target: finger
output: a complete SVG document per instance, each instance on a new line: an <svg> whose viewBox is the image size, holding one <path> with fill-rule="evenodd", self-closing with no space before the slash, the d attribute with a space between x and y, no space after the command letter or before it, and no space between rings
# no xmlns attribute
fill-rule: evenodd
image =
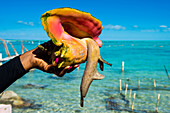
<svg viewBox="0 0 170 113"><path fill-rule="evenodd" d="M71 66L68 66L64 68L60 71L56 71L56 73L55 74L60 77L64 76L65 74L66 72L67 74L68 68Z"/></svg>
<svg viewBox="0 0 170 113"><path fill-rule="evenodd" d="M54 62L51 64L50 65L48 64L48 66L47 66L45 71L49 73L55 73L56 72L56 70L60 71L58 70L58 68L56 67L57 66L57 63L56 62ZM57 68L57 69L56 69Z"/></svg>
<svg viewBox="0 0 170 113"><path fill-rule="evenodd" d="M51 73L61 72L59 71L62 70L57 68L57 64L58 63L54 62L53 63L47 66L46 69L47 69L46 72Z"/></svg>
<svg viewBox="0 0 170 113"><path fill-rule="evenodd" d="M77 64L68 69L67 73L70 73L71 72L78 67L79 67L80 64Z"/></svg>
<svg viewBox="0 0 170 113"><path fill-rule="evenodd" d="M41 59L37 59L35 60L36 68L37 68L45 72L53 73L55 71L54 66L55 65L51 64L50 65L43 60Z"/></svg>

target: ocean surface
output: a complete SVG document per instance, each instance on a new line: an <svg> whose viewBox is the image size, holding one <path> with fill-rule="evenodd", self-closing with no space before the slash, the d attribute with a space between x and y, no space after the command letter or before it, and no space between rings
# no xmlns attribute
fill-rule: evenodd
<svg viewBox="0 0 170 113"><path fill-rule="evenodd" d="M103 113L128 113L133 111L131 109L133 98L134 93L136 93L136 97L134 103L133 112L142 113L148 113L156 111L156 107L158 94L160 95L158 110L161 113L170 113L170 81L165 70L164 65L170 74L170 41L103 41L103 45L100 49L101 55L104 59L110 63L112 63L112 67L104 64L104 71L100 71L99 67L98 65L98 70L101 74L105 75L105 78L101 80L94 80L91 85L89 89L88 93L84 101L84 107L80 107L80 86L81 80L85 67L85 63L80 65L79 70L75 69L72 73L67 74L63 77L57 77L52 74L45 73L36 69L28 73L11 85L7 90L12 90L20 96L25 99L30 100L34 103L35 107L27 108L13 108L13 113L46 113L63 112L68 113L72 112L81 113L96 113L94 112ZM23 43L26 48L30 50L36 47L39 43L43 43L45 41L34 41L24 40ZM13 45L19 54L21 54L21 41L17 40L9 40ZM39 85L43 85L47 86L45 88L27 87L29 88L23 87L28 84ZM3 58L7 56L4 48L2 42L0 42L0 51L3 55ZM8 47L12 56L14 53L8 42ZM125 64L125 70L126 71L122 72L122 60ZM125 96L125 87L127 83L128 85L126 99ZM132 89L131 97L131 101L129 104L129 97L130 89ZM122 90L120 94L120 80L121 78ZM156 83L156 88L154 88L154 79ZM140 79L140 88L138 83Z"/></svg>

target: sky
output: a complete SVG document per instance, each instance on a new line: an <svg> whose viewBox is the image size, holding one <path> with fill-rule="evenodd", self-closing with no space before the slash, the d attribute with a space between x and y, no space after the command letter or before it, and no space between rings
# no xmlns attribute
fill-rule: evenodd
<svg viewBox="0 0 170 113"><path fill-rule="evenodd" d="M101 35L98 37L102 40L170 40L170 0L0 0L0 38L6 39L10 39L41 40L46 40L51 39L47 35L43 28L41 24L40 18L42 14L49 10L57 8L65 7L69 7L81 10L82 11L89 12L93 16L100 20L102 22L103 28Z"/></svg>

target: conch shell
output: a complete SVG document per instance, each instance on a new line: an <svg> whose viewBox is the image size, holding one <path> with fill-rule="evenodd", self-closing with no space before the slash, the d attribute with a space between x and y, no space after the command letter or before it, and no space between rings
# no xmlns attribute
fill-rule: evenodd
<svg viewBox="0 0 170 113"><path fill-rule="evenodd" d="M103 72L103 63L105 63L109 65L112 65L101 58L100 53L99 47L103 46L102 45L102 41L98 38L102 30L102 23L97 19L90 15L90 13L83 12L75 9L69 8L59 8L50 11L44 12L46 13L41 16L41 21L45 31L46 31L48 35L56 46L59 48L56 52L55 50L52 55L53 59L52 63L55 62L59 69L64 67L73 65L83 63L87 60L87 62L85 70L83 75L81 84L80 88L81 94L81 104L79 105L83 106L83 99L84 99L86 95L90 85L93 80L99 80L104 78L104 75L99 74L99 73L96 68L97 64L98 61L100 65L100 68Z"/></svg>

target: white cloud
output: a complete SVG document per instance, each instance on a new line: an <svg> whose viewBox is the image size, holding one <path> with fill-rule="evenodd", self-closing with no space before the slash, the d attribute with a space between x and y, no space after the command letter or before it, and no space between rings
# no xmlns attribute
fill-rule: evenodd
<svg viewBox="0 0 170 113"><path fill-rule="evenodd" d="M132 26L135 28L136 28L140 27L137 25Z"/></svg>
<svg viewBox="0 0 170 113"><path fill-rule="evenodd" d="M163 28L167 28L167 26L165 25L160 25L159 27Z"/></svg>
<svg viewBox="0 0 170 113"><path fill-rule="evenodd" d="M23 21L17 21L17 23L23 23Z"/></svg>
<svg viewBox="0 0 170 113"><path fill-rule="evenodd" d="M110 25L105 25L104 28L107 29L122 30L125 30L126 28L126 27L119 25L114 25L108 24Z"/></svg>
<svg viewBox="0 0 170 113"><path fill-rule="evenodd" d="M34 23L32 22L27 23L32 26L34 26Z"/></svg>
<svg viewBox="0 0 170 113"><path fill-rule="evenodd" d="M170 28L165 29L162 31L166 32L169 32L170 30Z"/></svg>
<svg viewBox="0 0 170 113"><path fill-rule="evenodd" d="M27 25L28 23L27 22L23 22L23 24Z"/></svg>
<svg viewBox="0 0 170 113"><path fill-rule="evenodd" d="M137 30L141 32L170 32L170 27L169 27L165 25L160 25L159 27L155 28L143 28L143 29L137 25L133 25L133 29L131 26L131 28L127 28L121 25L117 25L107 24L109 25L104 25L103 28L113 30L133 30L131 31L136 30Z"/></svg>
<svg viewBox="0 0 170 113"><path fill-rule="evenodd" d="M141 32L159 32L161 30L157 29L155 30L153 29L149 29L145 30L141 30Z"/></svg>
<svg viewBox="0 0 170 113"><path fill-rule="evenodd" d="M34 23L32 22L28 22L20 21L21 20L17 21L17 23L22 24L33 26L34 26Z"/></svg>

